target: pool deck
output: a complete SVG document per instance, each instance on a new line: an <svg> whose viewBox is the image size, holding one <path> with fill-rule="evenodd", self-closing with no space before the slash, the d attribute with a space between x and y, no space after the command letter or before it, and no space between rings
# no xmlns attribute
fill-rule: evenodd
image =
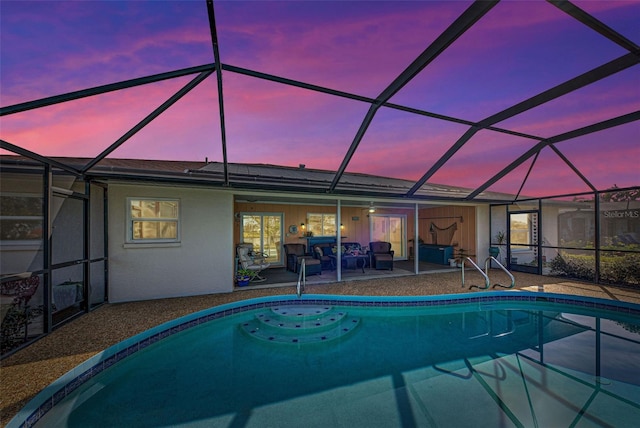
<svg viewBox="0 0 640 428"><path fill-rule="evenodd" d="M97 353L121 341L162 323L194 312L230 302L265 296L295 294L295 286L252 288L251 286L229 293L114 304L107 304L57 329L52 333L2 361L0 371L0 424L4 427L16 413L21 408L41 390L68 371ZM305 292L312 294L390 296L415 296L453 294L469 292L468 288L462 288L459 272L450 272L386 278L347 281L325 284L307 284ZM516 290L522 290L594 297L640 304L640 290L599 285L515 272ZM509 278L500 271L491 272L492 283L510 284ZM465 275L465 284L483 284L483 280L477 272L470 272ZM492 291L475 289L477 293L488 293ZM505 290L497 286L496 290Z"/></svg>

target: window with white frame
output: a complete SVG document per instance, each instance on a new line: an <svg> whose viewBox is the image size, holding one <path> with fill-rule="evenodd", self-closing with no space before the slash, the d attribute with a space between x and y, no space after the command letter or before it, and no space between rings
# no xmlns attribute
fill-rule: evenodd
<svg viewBox="0 0 640 428"><path fill-rule="evenodd" d="M307 213L307 231L312 232L314 236L335 236L337 231L336 226L336 214L314 213Z"/></svg>
<svg viewBox="0 0 640 428"><path fill-rule="evenodd" d="M510 216L510 229L511 251L517 251L521 250L526 251L535 250L534 248L537 244L538 239L537 226L537 213L512 213Z"/></svg>
<svg viewBox="0 0 640 428"><path fill-rule="evenodd" d="M180 242L179 200L173 199L128 198L127 203L128 208L127 213L128 228L127 235L127 242L134 243L159 242Z"/></svg>
<svg viewBox="0 0 640 428"><path fill-rule="evenodd" d="M41 195L4 192L0 197L0 240L5 241L38 241L42 239L43 225L43 210L42 206L43 200Z"/></svg>

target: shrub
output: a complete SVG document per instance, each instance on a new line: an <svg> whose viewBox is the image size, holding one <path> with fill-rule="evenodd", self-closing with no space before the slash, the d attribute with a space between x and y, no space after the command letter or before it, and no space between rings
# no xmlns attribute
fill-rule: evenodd
<svg viewBox="0 0 640 428"><path fill-rule="evenodd" d="M569 277L571 278L592 281L595 279L595 268L594 257L589 255L584 255L558 254L550 263L551 273L556 275Z"/></svg>
<svg viewBox="0 0 640 428"><path fill-rule="evenodd" d="M640 254L620 253L616 254L610 253L603 253L601 257L600 272L600 281L605 283L636 286L640 285ZM558 254L549 264L551 274L561 276L577 279L593 281L595 278L595 257L592 255L565 254Z"/></svg>
<svg viewBox="0 0 640 428"><path fill-rule="evenodd" d="M609 253L601 256L601 263L600 276L601 282L629 285L640 285L640 254L631 254L627 253L619 254L613 254Z"/></svg>

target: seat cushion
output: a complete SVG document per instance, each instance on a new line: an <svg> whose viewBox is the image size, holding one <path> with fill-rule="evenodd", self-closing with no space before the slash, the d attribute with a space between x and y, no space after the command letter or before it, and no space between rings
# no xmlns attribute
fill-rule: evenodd
<svg viewBox="0 0 640 428"><path fill-rule="evenodd" d="M389 254L376 254L375 257L375 268L378 269L393 269L393 258L394 257Z"/></svg>
<svg viewBox="0 0 640 428"><path fill-rule="evenodd" d="M319 259L315 259L305 258L305 269L306 275L317 274L321 274L321 262ZM298 259L298 270L299 272L301 261L302 263L302 259Z"/></svg>

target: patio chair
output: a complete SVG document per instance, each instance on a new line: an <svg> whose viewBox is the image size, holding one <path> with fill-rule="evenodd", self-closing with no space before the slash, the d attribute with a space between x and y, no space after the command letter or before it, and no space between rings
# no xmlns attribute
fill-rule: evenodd
<svg viewBox="0 0 640 428"><path fill-rule="evenodd" d="M237 246L237 255L240 268L250 270L254 272L254 275L250 281L255 282L265 281L266 278L259 276L260 272L270 267L270 263L266 262L264 257L262 254L253 252L253 245L251 244L242 243Z"/></svg>
<svg viewBox="0 0 640 428"><path fill-rule="evenodd" d="M2 338L2 347L4 348L7 343L14 340L19 340L17 336L22 336L21 340L26 342L28 335L28 325L31 321L32 316L31 309L29 302L36 292L40 282L39 276L32 276L27 278L9 281L2 283L0 289L0 294L2 297L2 318L0 318ZM5 301L10 299L10 303Z"/></svg>
<svg viewBox="0 0 640 428"><path fill-rule="evenodd" d="M393 270L393 262L394 252L391 248L391 243L387 242L377 241L379 242L369 242L369 249L370 249L373 268L380 270L381 269L386 269Z"/></svg>
<svg viewBox="0 0 640 428"><path fill-rule="evenodd" d="M309 260L314 258L313 255L306 252L306 245L299 243L294 243L292 244L284 244L284 249L286 256L286 269L293 272L297 273L298 269L299 262L301 259L305 259Z"/></svg>

